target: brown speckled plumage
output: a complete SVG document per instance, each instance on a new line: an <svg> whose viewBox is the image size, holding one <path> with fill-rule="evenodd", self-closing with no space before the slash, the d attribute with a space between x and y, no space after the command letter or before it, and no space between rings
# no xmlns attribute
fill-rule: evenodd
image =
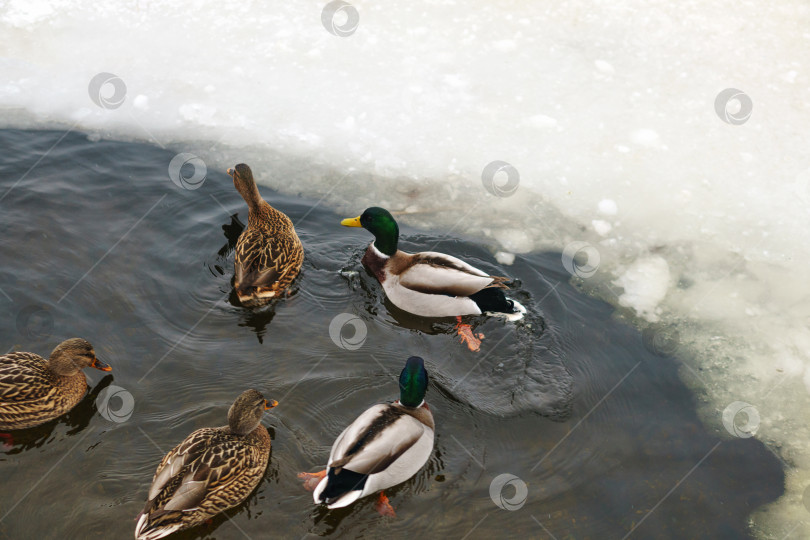
<svg viewBox="0 0 810 540"><path fill-rule="evenodd" d="M155 473L147 502L138 519L135 536L139 540L154 540L184 529L198 525L215 515L239 504L254 490L264 476L269 459L271 440L266 428L260 425L261 416L267 406L264 397L256 390L248 390L238 397L229 413L229 426L214 428L205 428L195 431L163 458ZM249 426L242 431L241 426Z"/></svg>
<svg viewBox="0 0 810 540"><path fill-rule="evenodd" d="M249 209L248 225L239 238L236 245L234 287L241 303L249 307L260 305L280 296L286 291L300 271L303 261L303 248L290 219L263 200L257 189L251 170L247 165L241 164L228 171L233 175L235 187L247 202Z"/></svg>
<svg viewBox="0 0 810 540"><path fill-rule="evenodd" d="M68 412L80 401L87 391L87 380L81 368L95 366L108 371L109 367L96 360L92 346L84 340L75 337L59 345L53 352L49 360L33 353L25 352L15 352L0 356L0 429L7 430L23 429L36 426L58 417Z"/></svg>

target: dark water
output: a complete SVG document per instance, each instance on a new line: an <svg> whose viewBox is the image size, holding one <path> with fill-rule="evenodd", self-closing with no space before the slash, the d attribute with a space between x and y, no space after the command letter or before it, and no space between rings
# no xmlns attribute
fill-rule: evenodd
<svg viewBox="0 0 810 540"><path fill-rule="evenodd" d="M694 399L677 377L679 359L649 353L637 331L613 320L611 306L578 293L569 283L557 252L518 257L513 267L499 268L484 245L403 227L405 249L435 248L462 257L478 267L520 280L515 296L531 310L525 322L515 325L496 319L471 319L486 337L478 354L459 344L449 320L419 321L386 304L378 286L360 267L359 258L370 237L363 231L341 228L338 216L313 201L264 191L265 198L292 217L308 253L296 293L268 310L248 311L229 302L232 261L228 246L246 219L246 208L225 173L210 169L203 187L192 191L177 188L168 178L167 167L175 153L144 145L90 140L80 134L0 130L0 305L4 310L0 347L47 354L62 338L86 337L115 371L88 373L94 391L69 415L41 427L14 434L14 443L0 452L0 538L130 538L155 467L165 452L196 428L224 424L228 405L244 389L253 386L281 404L264 419L274 441L267 477L246 504L179 538L298 538L320 536L347 538L626 538L745 538L747 514L782 494L784 475L776 459L755 439L733 439L723 430L720 415L708 426L697 420ZM438 425L435 450L426 467L412 479L388 493L399 516L393 520L378 517L369 499L337 512L315 507L295 475L322 467L335 436L368 405L397 397L396 376L408 355L424 356L432 377L428 397ZM525 505L513 512L497 507L490 496L490 482L502 473L514 474L527 486ZM338 347L330 337L330 322L343 312L357 316L368 335L356 351ZM131 417L112 422L97 411L97 397L118 386L107 410L125 415L123 391L135 401ZM348 327L341 336L348 344L356 337ZM506 486L502 495L511 500L517 488ZM358 201L358 212L375 201Z"/></svg>

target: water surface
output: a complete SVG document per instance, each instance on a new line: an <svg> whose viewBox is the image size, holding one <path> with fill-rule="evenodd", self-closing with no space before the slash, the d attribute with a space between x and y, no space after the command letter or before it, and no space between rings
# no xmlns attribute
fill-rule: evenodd
<svg viewBox="0 0 810 540"><path fill-rule="evenodd" d="M156 466L163 454L196 428L224 424L228 405L244 388L255 387L280 403L264 420L274 440L267 477L246 504L214 520L213 525L181 534L176 538L426 537L479 538L522 536L541 538L748 538L748 514L783 493L784 476L777 459L757 440L730 437L719 420L706 426L696 416L696 399L677 378L681 359L652 354L637 331L615 319L613 308L574 289L557 253L532 253L505 267L494 261L491 247L437 232L403 227L403 250L434 249L449 252L493 273L516 278L515 296L531 311L517 326L497 319L469 319L486 336L480 352L472 353L460 344L450 321L417 319L390 306L359 262L370 235L340 227L340 217L314 200L284 196L262 188L265 198L292 218L308 253L294 294L269 309L248 310L232 304L230 246L247 218L245 205L224 172L210 170L203 187L189 192L172 184L166 171L174 152L140 144L91 140L79 133L6 130L0 132L0 299L6 310L0 334L1 348L48 353L60 340L77 335L92 341L100 357L114 367L112 374L88 373L94 391L69 415L41 427L14 434L14 444L0 452L0 536L10 538L129 538ZM295 473L322 467L335 436L367 406L397 397L397 377L406 357L424 356L432 378L427 397L437 422L436 448L423 471L388 493L399 517L380 519L370 499L334 512L314 506ZM513 474L528 486L525 506L512 512L499 508L490 497L491 480L503 473ZM97 393L116 385L133 395L134 411L125 422L111 422L96 411ZM329 337L330 322L342 312L358 316L367 335L359 349L341 348Z"/></svg>

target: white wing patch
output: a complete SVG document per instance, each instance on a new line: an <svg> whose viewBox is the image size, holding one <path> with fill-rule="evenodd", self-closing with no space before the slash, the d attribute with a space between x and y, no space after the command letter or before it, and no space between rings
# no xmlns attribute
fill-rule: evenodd
<svg viewBox="0 0 810 540"><path fill-rule="evenodd" d="M467 296L451 296L423 293L400 285L398 276L389 275L383 283L383 288L391 302L401 309L413 314L425 317L450 317L462 315L480 315L481 311L477 304Z"/></svg>
<svg viewBox="0 0 810 540"><path fill-rule="evenodd" d="M493 277L455 257L437 252L422 252L414 255L415 264L407 268L398 275L399 282L403 287L426 294L461 296L469 296L490 285L494 281Z"/></svg>
<svg viewBox="0 0 810 540"><path fill-rule="evenodd" d="M467 296L477 292L491 284L493 280L491 277L474 275L448 267L439 267L424 263L420 263L409 268L399 276L400 285L421 292L431 294L451 294L455 296Z"/></svg>
<svg viewBox="0 0 810 540"><path fill-rule="evenodd" d="M379 404L371 407L365 411L340 434L333 445L330 454L328 464L344 457L349 449L358 438L359 434L363 432L370 425L374 419L380 415L389 405Z"/></svg>

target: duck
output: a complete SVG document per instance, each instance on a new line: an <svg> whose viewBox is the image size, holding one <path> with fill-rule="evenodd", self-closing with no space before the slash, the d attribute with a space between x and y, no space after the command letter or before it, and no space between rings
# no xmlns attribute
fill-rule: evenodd
<svg viewBox="0 0 810 540"><path fill-rule="evenodd" d="M413 356L408 358L399 378L400 396L395 402L375 405L365 411L340 434L333 444L325 470L314 473L299 473L299 478L303 479L305 488L312 490L315 504L324 504L330 509L345 507L364 497L380 492L375 505L380 515L395 517L395 512L384 492L388 488L401 484L416 474L427 462L433 450L435 425L432 413L425 399L428 382L428 375L421 357Z"/></svg>
<svg viewBox="0 0 810 540"><path fill-rule="evenodd" d="M81 401L88 389L87 379L81 369L90 367L105 371L111 371L112 367L97 358L93 346L86 340L79 338L71 338L60 343L51 353L48 359L30 352L13 352L0 356L0 429L7 430L25 429L37 426L64 415Z"/></svg>
<svg viewBox="0 0 810 540"><path fill-rule="evenodd" d="M249 210L248 224L239 237L235 248L234 275L234 288L240 303L246 307L255 307L263 305L285 294L300 271L303 262L304 252L302 244L289 217L266 202L259 193L251 168L243 162L227 170L228 175L232 177L234 186L246 202Z"/></svg>
<svg viewBox="0 0 810 540"><path fill-rule="evenodd" d="M203 523L210 518L243 502L257 486L264 476L269 460L271 441L268 430L260 424L264 413L278 404L275 400L268 401L258 390L250 389L240 394L229 408L227 425L222 427L204 428L194 431L164 457L156 470L143 511L138 515L135 536L136 540L154 540Z"/></svg>
<svg viewBox="0 0 810 540"><path fill-rule="evenodd" d="M501 316L511 321L521 320L527 310L516 300L507 298L504 292L510 279L506 277L493 276L451 255L433 251L407 253L398 249L399 229L397 222L388 210L378 207L369 207L358 217L341 220L341 225L348 227L361 227L372 233L374 239L365 251L361 262L379 281L388 299L397 307L412 314L425 317L456 317L459 334L472 350L478 350L480 342L472 332L470 326L461 323L461 316L486 314Z"/></svg>

